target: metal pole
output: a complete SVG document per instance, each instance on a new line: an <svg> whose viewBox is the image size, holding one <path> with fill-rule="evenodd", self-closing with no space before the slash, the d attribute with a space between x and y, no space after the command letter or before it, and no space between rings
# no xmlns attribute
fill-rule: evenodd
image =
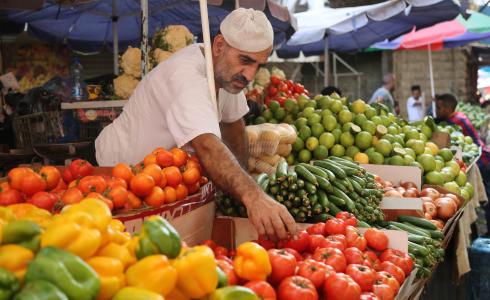
<svg viewBox="0 0 490 300"><path fill-rule="evenodd" d="M119 52L118 45L118 26L117 5L117 0L112 0L112 20L113 42L113 57L114 73L115 75L119 75L119 60L118 56Z"/></svg>
<svg viewBox="0 0 490 300"><path fill-rule="evenodd" d="M143 78L148 72L148 66L147 62L148 58L148 0L141 0L141 9L142 31L141 49L142 55L142 69L141 67L142 72L141 77Z"/></svg>
<svg viewBox="0 0 490 300"><path fill-rule="evenodd" d="M217 109L217 114L218 112L217 102L216 95L216 90L214 78L214 74L212 56L212 52L210 34L209 21L208 17L207 0L199 0L203 36L204 48L206 63L206 69L207 79L212 101L214 105Z"/></svg>
<svg viewBox="0 0 490 300"><path fill-rule="evenodd" d="M432 109L434 117L437 117L436 113L435 94L434 80L433 73L432 57L431 50L431 46L429 43L428 48L429 68L430 83L431 87L432 105Z"/></svg>
<svg viewBox="0 0 490 300"><path fill-rule="evenodd" d="M324 58L324 85L325 87L329 85L329 67L330 69L329 62L329 51L328 38L328 34L325 38Z"/></svg>

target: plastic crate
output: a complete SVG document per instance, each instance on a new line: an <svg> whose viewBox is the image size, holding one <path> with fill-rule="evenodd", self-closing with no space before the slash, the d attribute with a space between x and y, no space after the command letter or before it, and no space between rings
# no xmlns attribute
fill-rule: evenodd
<svg viewBox="0 0 490 300"><path fill-rule="evenodd" d="M31 148L32 145L56 142L62 137L64 136L62 117L62 113L58 111L54 111L52 112L45 112L37 113L16 117L13 120L13 127L16 139L16 146L20 149Z"/></svg>
<svg viewBox="0 0 490 300"><path fill-rule="evenodd" d="M469 251L469 256L471 268L470 278L471 286L471 299L477 300L490 299L490 238L477 238L473 243Z"/></svg>

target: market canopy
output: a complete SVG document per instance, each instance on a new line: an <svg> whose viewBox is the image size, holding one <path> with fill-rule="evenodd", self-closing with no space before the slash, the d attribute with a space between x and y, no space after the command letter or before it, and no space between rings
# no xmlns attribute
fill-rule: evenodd
<svg viewBox="0 0 490 300"><path fill-rule="evenodd" d="M53 43L66 43L74 50L86 53L99 52L105 46L113 49L113 23L117 23L119 49L125 50L129 46L139 46L141 39L141 0L102 0L74 5L60 5L56 0L46 0L42 9L37 11L8 11L0 12L0 20L12 21L18 24L28 23L28 33L33 36L42 40ZM194 0L148 0L148 20L150 37L158 29L171 25L178 24L185 25L196 36L202 36L199 2ZM261 0L252 0L250 1L241 1L241 7L253 7L264 11L273 25L275 36L274 43L279 43L287 38L287 32L293 32L290 22L290 17L287 8L271 1ZM235 9L235 1L215 1L209 1L208 10L210 29L212 34L217 33L221 22L231 10Z"/></svg>
<svg viewBox="0 0 490 300"><path fill-rule="evenodd" d="M296 31L286 44L281 45L277 50L278 56L282 58L296 58L301 50L305 56L320 55L324 53L325 47L325 34L328 38L328 46L330 50L338 52L354 52L361 51L376 42L395 37L409 31L415 26L421 28L454 18L460 13L461 7L452 0L429 0L425 1L417 0L406 1L400 0L395 0L367 6L334 9L325 7L323 10L294 14L295 26Z"/></svg>

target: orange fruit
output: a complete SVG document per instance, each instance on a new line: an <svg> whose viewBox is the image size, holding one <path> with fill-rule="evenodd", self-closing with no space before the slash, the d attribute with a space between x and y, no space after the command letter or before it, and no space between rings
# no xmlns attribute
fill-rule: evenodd
<svg viewBox="0 0 490 300"><path fill-rule="evenodd" d="M192 185L199 181L201 176L199 169L195 168L189 168L185 170L182 175L183 181L186 185Z"/></svg>
<svg viewBox="0 0 490 300"><path fill-rule="evenodd" d="M164 188L165 195L165 199L166 203L171 203L176 201L177 200L177 196L176 191L173 187L168 186Z"/></svg>
<svg viewBox="0 0 490 300"><path fill-rule="evenodd" d="M39 173L46 182L47 188L49 190L53 190L58 184L61 179L61 174L60 172L56 167L52 166L44 166L40 169Z"/></svg>
<svg viewBox="0 0 490 300"><path fill-rule="evenodd" d="M142 202L140 198L137 197L134 193L130 192L128 192L128 206L132 209L136 209L141 207L142 206Z"/></svg>
<svg viewBox="0 0 490 300"><path fill-rule="evenodd" d="M123 208L126 204L128 200L128 192L126 188L121 186L115 186L115 187L111 189L107 195L108 198L113 202L114 208Z"/></svg>
<svg viewBox="0 0 490 300"><path fill-rule="evenodd" d="M125 188L126 190L128 186L128 185L124 179L115 177L113 177L106 180L107 186L107 187L112 189L113 188L117 186L120 186Z"/></svg>
<svg viewBox="0 0 490 300"><path fill-rule="evenodd" d="M176 188L176 196L177 200L181 200L187 197L188 195L188 190L186 186L182 184L179 184Z"/></svg>
<svg viewBox="0 0 490 300"><path fill-rule="evenodd" d="M171 187L177 187L182 181L182 175L180 172L179 168L175 167L176 166L172 166L163 169L163 173L165 174L167 182L167 185Z"/></svg>
<svg viewBox="0 0 490 300"><path fill-rule="evenodd" d="M162 170L158 164L148 164L150 165L146 165L142 172L143 173L145 173L151 176L156 184L160 182L162 174L161 175Z"/></svg>
<svg viewBox="0 0 490 300"><path fill-rule="evenodd" d="M163 151L167 151L162 147L158 147L152 151L152 154L158 155L157 154Z"/></svg>
<svg viewBox="0 0 490 300"><path fill-rule="evenodd" d="M144 200L146 204L152 207L159 207L165 203L166 195L166 193L158 186L154 186L150 194L146 196Z"/></svg>
<svg viewBox="0 0 490 300"><path fill-rule="evenodd" d="M196 182L196 183L192 185L188 185L187 187L189 195L191 195L196 193L200 190L200 186L199 182Z"/></svg>
<svg viewBox="0 0 490 300"><path fill-rule="evenodd" d="M188 159L188 154L184 151L181 149L177 148L173 148L170 152L172 153L174 162L174 166L179 167L184 166L186 163Z"/></svg>
<svg viewBox="0 0 490 300"><path fill-rule="evenodd" d="M164 151L159 152L156 157L157 164L163 168L171 166L174 164L174 157L172 153L168 151L164 150Z"/></svg>
<svg viewBox="0 0 490 300"><path fill-rule="evenodd" d="M150 154L145 157L143 162L144 166L150 165L151 164L155 164L157 163L156 158L157 156L154 154Z"/></svg>
<svg viewBox="0 0 490 300"><path fill-rule="evenodd" d="M143 197L149 195L155 185L155 182L153 178L148 174L144 173L140 173L136 175L131 179L130 188L131 190L135 195Z"/></svg>
<svg viewBox="0 0 490 300"><path fill-rule="evenodd" d="M167 184L167 180L166 175L163 169L161 172L161 179L158 185L159 186L162 188L164 188Z"/></svg>
<svg viewBox="0 0 490 300"><path fill-rule="evenodd" d="M117 178L121 178L122 179L128 184L130 183L131 179L134 175L132 171L130 166L126 164L122 163L117 163L112 170L112 176Z"/></svg>

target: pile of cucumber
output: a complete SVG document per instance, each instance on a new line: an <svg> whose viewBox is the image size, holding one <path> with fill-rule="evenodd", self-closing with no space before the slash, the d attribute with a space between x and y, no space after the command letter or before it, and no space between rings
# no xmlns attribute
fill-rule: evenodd
<svg viewBox="0 0 490 300"><path fill-rule="evenodd" d="M387 229L398 230L402 230L408 232L408 248L409 254L415 262L415 266L417 269L417 277L422 278L426 278L432 273L432 269L440 262L444 259L444 250L442 246L442 241L444 237L443 233L432 223L426 219L414 216L402 215L397 216L397 222L388 222Z"/></svg>
<svg viewBox="0 0 490 300"><path fill-rule="evenodd" d="M221 194L221 192L218 192L215 197L216 209L220 213L225 216L247 218L247 211L245 206L240 201L235 199L229 195L225 194Z"/></svg>
<svg viewBox="0 0 490 300"><path fill-rule="evenodd" d="M261 188L279 202L286 206L297 222L322 222L342 211L347 211L356 215L361 225L375 224L383 220L384 216L379 206L383 194L382 190L377 189L373 176L356 163L338 157L331 157L327 159L315 161L311 164L301 163L289 168L285 161L281 161L277 166L276 173L271 175L261 174L256 179Z"/></svg>

